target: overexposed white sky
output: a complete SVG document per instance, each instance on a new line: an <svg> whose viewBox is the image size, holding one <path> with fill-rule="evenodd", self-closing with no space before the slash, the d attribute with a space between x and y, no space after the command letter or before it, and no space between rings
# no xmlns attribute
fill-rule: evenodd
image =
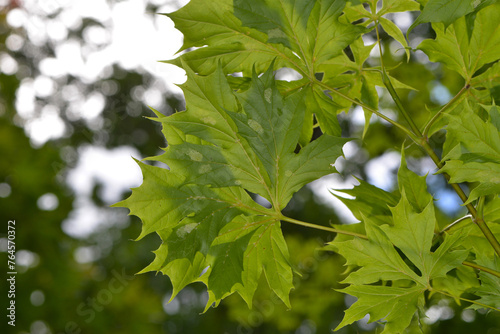
<svg viewBox="0 0 500 334"><path fill-rule="evenodd" d="M122 200L121 196L131 188L139 186L142 181L142 175L139 167L131 157L142 158L135 148L124 146L110 150L90 145L79 148L78 155L79 159L76 167L69 171L66 182L75 192L77 196L74 204L75 208L70 215L63 223L63 230L68 234L74 237L86 236L93 232L103 224L109 222L108 210L97 207L91 199L93 189L97 184L101 185L100 196L105 203L109 205Z"/></svg>
<svg viewBox="0 0 500 334"><path fill-rule="evenodd" d="M153 87L144 93L144 103L158 108L162 107L162 100L157 93L183 94L176 85L185 81L184 71L174 66L158 62L160 60L171 59L182 44L182 34L175 29L172 21L165 16L146 12L147 0L127 0L117 2L111 5L105 0L48 0L44 1L23 0L22 7L13 9L7 14L7 23L14 28L26 29L28 39L37 46L42 46L47 43L54 45L55 55L41 60L39 67L41 74L34 78L24 78L17 93L16 108L27 133L35 146L40 146L48 140L59 137L65 133L64 124L58 115L59 111L50 105L42 110L36 110L36 97L45 98L54 93L56 80L67 74L77 77L83 82L88 83L107 78L112 74L111 67L115 63L127 70L144 71L152 74L164 89L160 92ZM71 91L66 87L68 99L72 99L71 103L74 117L91 121L99 116L104 107L104 96L97 92L88 96L79 96L77 88ZM5 73L15 73L19 70L17 61L5 52L0 57L0 70ZM83 32L83 40L68 37L70 30L79 29L84 18L91 18L100 22L102 26L94 25L87 27ZM160 4L159 13L170 12L185 4L188 0L170 1L163 5L166 1L151 0L150 2ZM6 46L13 51L19 50L25 42L25 37L20 34L13 34L6 40ZM46 16L62 10L54 19Z"/></svg>
<svg viewBox="0 0 500 334"><path fill-rule="evenodd" d="M141 68L165 80L169 89L179 89L171 85L183 81L183 71L172 66L159 64L157 60L170 59L182 44L182 35L174 29L172 21L164 16L146 12L147 0L131 0L119 1L111 5L105 0L23 0L22 7L11 10L7 16L7 23L15 28L23 28L27 31L28 37L34 44L41 46L48 42L56 44L56 54L54 58L49 58L42 63L40 68L45 75L55 77L65 74L71 74L91 82L106 74L105 69L114 63L131 70ZM83 39L89 45L82 45L80 40L68 38L69 30L79 29L84 18L91 18L100 22L103 26L90 26L83 31ZM167 4L160 5L159 13L170 12L185 4L186 0L171 1ZM43 16L55 12L60 7L62 11L54 20ZM150 3L161 4L167 2L150 0ZM10 43L20 45L19 41ZM104 45L105 47L92 49ZM52 5L42 6L48 3Z"/></svg>

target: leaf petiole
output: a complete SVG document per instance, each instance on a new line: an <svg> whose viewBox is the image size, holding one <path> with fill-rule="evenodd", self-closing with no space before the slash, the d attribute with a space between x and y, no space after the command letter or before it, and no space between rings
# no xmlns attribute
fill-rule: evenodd
<svg viewBox="0 0 500 334"><path fill-rule="evenodd" d="M410 126L414 134L418 136L418 137L422 137L422 134L419 129L416 125L411 117L405 109L398 95L393 86L387 73L383 67L382 74L382 79L385 86L389 92L395 103L398 109Z"/></svg>
<svg viewBox="0 0 500 334"><path fill-rule="evenodd" d="M500 272L497 271L483 266L478 265L474 263L468 261L464 261L462 264L482 271L490 274L500 278Z"/></svg>
<svg viewBox="0 0 500 334"><path fill-rule="evenodd" d="M280 220L285 221L290 223L307 227L330 232L358 237L364 239L368 240L368 237L364 235L353 232L341 230L325 226L313 224L297 220L281 215L279 218Z"/></svg>
<svg viewBox="0 0 500 334"><path fill-rule="evenodd" d="M439 233L439 235L441 235L447 231L454 227L461 222L466 220L469 219L473 219L471 214L468 214L456 220L448 225L442 230Z"/></svg>
<svg viewBox="0 0 500 334"><path fill-rule="evenodd" d="M472 300L460 297L457 297L447 293L443 291L437 290L430 288L429 289L429 290L434 292L442 294L455 299L456 298L461 300L462 301L468 302L473 304L478 305L484 308L488 308L493 310L500 311L500 309L496 308L492 306L488 305Z"/></svg>
<svg viewBox="0 0 500 334"><path fill-rule="evenodd" d="M376 110L357 100L352 98L333 88L317 80L316 79L316 84L322 87L329 92L333 93L349 101L354 104L359 106L368 111L383 119L389 123L395 126L401 130L408 135L411 139L417 143L419 143L419 139L408 129L404 126L388 117L383 114L377 110Z"/></svg>
<svg viewBox="0 0 500 334"><path fill-rule="evenodd" d="M398 95L393 86L384 66L382 50L380 39L378 26L379 22L377 20L375 27L377 38L377 42L379 49L381 64L381 70L382 80L385 86L389 92L395 103L400 112L403 116L409 125L414 135L421 137L421 133L419 129L416 125L411 117L405 109Z"/></svg>

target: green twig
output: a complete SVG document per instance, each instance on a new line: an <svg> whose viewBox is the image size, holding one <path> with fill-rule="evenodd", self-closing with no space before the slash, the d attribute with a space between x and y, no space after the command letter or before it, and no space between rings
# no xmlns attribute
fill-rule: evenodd
<svg viewBox="0 0 500 334"><path fill-rule="evenodd" d="M439 235L441 235L447 231L454 227L461 222L468 219L473 219L471 215L469 214L468 214L456 220L450 224L445 227L444 229L439 232Z"/></svg>
<svg viewBox="0 0 500 334"><path fill-rule="evenodd" d="M423 131L423 135L426 139L427 137L431 127L443 113L458 101L462 99L464 93L468 90L470 86L466 85L445 105L440 109L426 125Z"/></svg>
<svg viewBox="0 0 500 334"><path fill-rule="evenodd" d="M285 216L280 216L280 220L299 225L311 228L327 231L340 234L348 235L361 238L364 239L368 239L367 236L353 232L341 230L325 226L318 225L305 222L293 219Z"/></svg>
<svg viewBox="0 0 500 334"><path fill-rule="evenodd" d="M466 266L468 266L488 273L500 278L500 272L497 271L483 266L478 265L474 263L468 261L464 261L462 264Z"/></svg>
<svg viewBox="0 0 500 334"><path fill-rule="evenodd" d="M394 126L398 128L404 132L413 140L418 143L419 139L408 129L404 126L386 116L378 111L359 101L354 99L331 87L320 81L316 80L316 84L320 86L324 89L347 100L354 104L359 106L383 119Z"/></svg>

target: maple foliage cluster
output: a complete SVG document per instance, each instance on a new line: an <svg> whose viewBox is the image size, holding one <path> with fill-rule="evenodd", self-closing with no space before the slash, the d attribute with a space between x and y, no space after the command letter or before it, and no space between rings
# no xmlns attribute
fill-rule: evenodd
<svg viewBox="0 0 500 334"><path fill-rule="evenodd" d="M144 271L162 271L173 283L173 297L189 283L203 282L209 294L206 310L236 291L250 307L262 274L271 289L289 307L294 274L280 224L315 225L285 217L282 211L297 191L310 182L335 172L334 162L342 153L342 146L354 138L343 138L337 115L360 105L367 116L366 131L373 113L401 130L435 161L439 172L453 185L469 210L469 215L443 228L436 219L433 195L428 191L425 178L408 169L403 146L397 192L387 192L362 180L354 189L342 191L356 199L341 199L361 223L352 225L337 225L325 228L338 236L324 248L342 254L351 273L341 282L348 286L340 291L358 298L347 310L339 329L370 314L370 321L383 321L385 333L402 333L409 327L419 330L418 324L430 303L426 296L440 294L470 306L500 312L500 245L500 113L495 104L500 84L500 5L496 1L420 0L348 1L192 0L188 5L168 15L185 37L180 56L168 62L184 68L188 81L181 86L186 97L186 110L169 116L156 112L168 145L163 155L147 158L169 165L166 169L139 162L145 181L129 198L116 205L127 207L144 222L140 238L155 231L163 240L154 260ZM432 112L426 124L415 124L399 100L396 89L413 89L408 85L392 77L382 61L378 67L366 62L377 43L365 46L363 35L384 31L404 48L407 61L415 50L408 46L407 37L416 26L431 23L436 38L425 39L417 46L430 60L458 73L464 80L463 88L447 104ZM377 86L388 90L406 123L391 119L380 110ZM405 35L391 19L393 13L421 11ZM273 73L280 68L291 68L300 74L300 79L290 81L276 80ZM444 130L447 138L441 148L432 148L427 139ZM267 200L270 207L259 205L253 198L258 195ZM459 184L466 183L472 190L466 196ZM315 128L321 129L321 136L312 136Z"/></svg>

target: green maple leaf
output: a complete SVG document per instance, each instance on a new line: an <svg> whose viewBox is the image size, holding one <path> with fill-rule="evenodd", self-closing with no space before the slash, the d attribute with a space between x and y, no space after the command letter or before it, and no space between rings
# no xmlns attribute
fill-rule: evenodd
<svg viewBox="0 0 500 334"><path fill-rule="evenodd" d="M379 17L379 22L382 27L386 32L389 35L402 45L405 50L406 55L407 57L407 61L409 61L410 55L410 49L404 35L398 26L390 20L383 17Z"/></svg>
<svg viewBox="0 0 500 334"><path fill-rule="evenodd" d="M432 200L428 203L421 213L417 213L409 201L403 189L399 204L391 209L393 225L379 225L369 217L364 218L367 240L356 238L350 240L331 243L346 260L347 265L361 267L351 274L343 281L352 285L340 291L354 295L359 299L346 311L344 319L337 328L345 326L370 314L370 321L384 319L386 324L384 333L401 333L408 327L415 312L423 307L423 292L432 290L432 280L444 277L451 270L459 266L468 254L466 250L455 250L460 244L462 237L461 232L448 236L440 247L432 253L431 248L436 222ZM393 281L392 286L372 285L380 281ZM406 257L401 257L395 247Z"/></svg>
<svg viewBox="0 0 500 334"><path fill-rule="evenodd" d="M462 228L467 236L462 242L463 246L468 249L477 256L488 256L493 259L495 253L494 250L479 228L470 220L470 223L462 225ZM490 211L489 213L485 214L484 220L488 223L489 228L493 234L497 239L500 237L500 224L494 222L494 221ZM498 201L493 201L492 204L494 205L498 205Z"/></svg>
<svg viewBox="0 0 500 334"><path fill-rule="evenodd" d="M282 62L293 69L297 58L290 50L280 45L273 45L267 44L267 35L256 30L244 27L239 19L234 16L233 1L229 0L206 1L198 0L193 0L179 10L166 15L175 22L175 27L184 34L184 42L179 52L195 47L206 47L190 51L175 59L167 62L181 66L181 60L185 62L198 73L205 75L212 73L220 62L227 73L242 72L249 74L248 70L255 66L257 71L262 72L266 70L274 59L278 57L278 65Z"/></svg>
<svg viewBox="0 0 500 334"><path fill-rule="evenodd" d="M412 0L387 0L383 2L382 7L374 13L371 13L366 10L363 5L346 6L345 12L350 22L352 22L364 19L363 25L367 26L374 21L378 21L385 31L405 48L405 51L408 61L410 56L410 49L404 35L399 27L390 20L382 16L391 13L420 10L419 4ZM371 8L377 9L377 1L370 1Z"/></svg>
<svg viewBox="0 0 500 334"><path fill-rule="evenodd" d="M466 56L467 50L466 46L462 51L462 45L467 45L466 41L467 39L465 27L465 20L461 19L455 24L447 28L446 33L443 24L433 24L433 28L436 33L436 39L434 40L427 39L420 43L418 49L426 53L430 60L434 62L441 62L449 68L459 73L462 77L467 78L469 75L468 56Z"/></svg>
<svg viewBox="0 0 500 334"><path fill-rule="evenodd" d="M358 220L363 220L363 217L370 217L372 221L376 221L379 225L385 223L392 223L390 207L388 206L395 206L398 202L398 197L384 190L374 186L360 179L357 179L360 184L351 189L334 189L335 191L355 197L355 199L344 198L333 193L331 193L344 203Z"/></svg>
<svg viewBox="0 0 500 334"><path fill-rule="evenodd" d="M480 282L477 277L477 273L472 267L462 266L457 268L453 271L453 275L448 275L445 277L433 279L433 286L436 290L440 291L445 292L450 296L452 296L457 304L461 305L462 301L460 297L465 291L471 292L472 291L480 286Z"/></svg>
<svg viewBox="0 0 500 334"><path fill-rule="evenodd" d="M382 2L382 6L376 13L379 17L388 13L411 11L415 11L420 9L419 3L413 0L385 0ZM365 3L369 4L373 8L377 8L378 0L367 0L365 1L350 1L352 5L347 7L346 8L346 12L353 13L353 11L357 13L358 16L351 18L358 21L361 18L366 18L371 19L373 16L360 4Z"/></svg>
<svg viewBox="0 0 500 334"><path fill-rule="evenodd" d="M290 199L293 193L312 180L336 171L331 165L341 153L341 146L348 140L325 135L302 148L299 154L294 153L298 141L305 112L303 101L304 92L298 92L283 99L277 89L271 70L258 79L255 73L252 83L253 87L241 94L233 94L222 72L218 71L208 77L196 77L192 74L193 80L183 86L187 99L194 102L186 108L197 108L196 113L185 112L159 119L167 126L195 136L204 141L199 143L181 142L177 145L167 136L170 145L165 154L159 159L171 166L180 169L189 182L221 187L245 184L246 189L267 199L275 208L282 209ZM208 97L213 92L211 105L195 98L201 94ZM233 112L238 110L240 105L243 111Z"/></svg>
<svg viewBox="0 0 500 334"><path fill-rule="evenodd" d="M488 305L497 309L500 309L500 278L489 274L488 273L480 272L479 277L482 285L473 290L475 294L480 297L475 304L473 304L468 308L477 309L485 308L484 305ZM478 253L476 259L476 263L483 266L490 268L497 271L500 271L500 261L497 255L487 256L483 254Z"/></svg>
<svg viewBox="0 0 500 334"><path fill-rule="evenodd" d="M187 62L197 73L208 74L216 68L217 61L221 61L226 72L229 73L242 71L248 74L248 69L255 65L257 72L263 72L277 58L276 65L290 67L306 75L315 74L314 68L326 60L342 53L343 49L364 32L364 28L338 21L346 2L341 0L324 0L313 2L289 0L277 2L266 0L260 0L252 2L224 0L210 1L194 0L178 11L168 15L185 37L184 43L179 51L185 50L191 47L207 47L189 52L170 62L180 66L181 59Z"/></svg>
<svg viewBox="0 0 500 334"><path fill-rule="evenodd" d="M422 212L429 202L432 201L432 197L427 190L426 176L419 176L410 170L408 169L404 153L404 149L402 149L401 160L401 164L398 173L398 186L401 193L404 191L406 195L409 202L417 212Z"/></svg>
<svg viewBox="0 0 500 334"><path fill-rule="evenodd" d="M437 62L441 62L451 69L457 72L469 82L476 71L486 64L496 61L500 58L500 28L496 21L500 14L500 4L494 4L480 10L476 15L472 25L467 21L465 17L461 17L454 22L451 26L447 27L441 23L433 23L433 28L436 33L436 40L424 40L417 48L426 53L431 61Z"/></svg>
<svg viewBox="0 0 500 334"><path fill-rule="evenodd" d="M131 214L141 217L143 228L139 239L152 232L159 233L163 243L156 252L156 259L143 271L160 271L169 276L174 288L172 298L186 285L198 281L207 284L209 296L207 308L236 291L250 306L260 276L263 272L269 285L285 304L290 307L288 295L293 286L293 275L288 259L289 255L280 227L281 212L296 191L309 182L335 171L333 164L342 153L341 149L348 139L324 135L301 148L299 152L295 154L305 113L302 90L284 97L280 94L273 76L272 67L259 78L255 72L247 92L233 93L221 69L205 77L197 76L187 66L188 80L182 87L186 96L187 110L168 117L158 114L157 120L164 125L163 131L169 144L163 155L148 159L165 162L171 170L140 164L145 179L141 187L134 189L130 197L116 206L129 207ZM258 204L248 195L247 190L268 199L272 206L270 210Z"/></svg>
<svg viewBox="0 0 500 334"><path fill-rule="evenodd" d="M306 73L316 73L315 68L327 60L342 53L343 50L365 30L363 28L339 21L346 1L338 0L322 0L314 2L291 0L282 1L260 0L250 2L242 0L234 0L234 6L235 16L239 18L244 25L266 33L269 43L282 44L300 56L301 68Z"/></svg>
<svg viewBox="0 0 500 334"><path fill-rule="evenodd" d="M474 5L475 1L467 0L429 0L424 7L421 13L409 28L408 33L416 26L422 23L431 22L437 22L444 23L445 28L447 27L457 19L473 11L478 4Z"/></svg>
<svg viewBox="0 0 500 334"><path fill-rule="evenodd" d="M464 276L458 278L462 281L458 283L456 295L461 291L465 291L466 288L480 298L474 301L468 308L477 309L495 309L500 312L500 278L483 271L479 271L479 275L473 272L473 278ZM498 256L493 249L490 244L484 237L484 235L475 224L471 222L467 225L462 226L463 233L468 236L462 240L461 244L475 256L474 262L479 265L493 270L500 271L500 262ZM485 207L484 214L484 220L489 223L489 228L497 240L500 236L500 224L492 223L499 218L497 212L499 208L500 198L495 196ZM460 291L460 285L465 286Z"/></svg>
<svg viewBox="0 0 500 334"><path fill-rule="evenodd" d="M500 103L500 62L496 62L489 68L483 73L472 78L470 83L472 88L471 93L474 97L474 100L480 101L484 103L491 103L491 101L496 103Z"/></svg>
<svg viewBox="0 0 500 334"><path fill-rule="evenodd" d="M377 286L351 286L344 289L342 291L358 298L358 301L351 306L346 313L342 321L335 330L339 329L358 320L363 318L366 314L370 314L370 323L380 319L385 319L385 327L383 333L389 334L398 333L403 333L406 328L410 325L412 318L417 308L423 306L423 300L422 289L419 287L404 288Z"/></svg>
<svg viewBox="0 0 500 334"><path fill-rule="evenodd" d="M283 91L292 91L306 87L315 93L305 95L306 104L315 108L307 109L300 143L303 147L312 138L311 125L315 113L323 132L338 137L341 133L336 116L338 111L348 108L350 104L343 106L331 102L331 98L325 95L324 91L333 91L339 87L325 87L319 84L315 74L321 72L320 67L332 58L342 54L344 49L364 32L366 28L346 22L341 18L346 1L340 0L303 1L287 0L278 2L269 0L260 0L251 2L239 0L223 0L211 1L193 0L178 11L168 15L185 37L183 45L179 51L183 51L193 47L199 48L182 54L176 59L167 62L181 67L184 62L198 74L207 75L213 72L220 62L225 73L243 72L245 78L232 79L233 89L247 83L252 74L249 69L253 68L258 73L262 73L273 63L276 69L284 67L296 70L304 78L297 83L282 83ZM335 77L339 71L345 71L340 66L330 73L324 73L325 78Z"/></svg>
<svg viewBox="0 0 500 334"><path fill-rule="evenodd" d="M352 189L335 189L335 191L355 197L355 199L350 199L331 193L346 205L357 219L362 220L366 217L370 217L372 222L377 222L378 225L387 224L392 224L392 214L389 207L396 206L401 197L374 186L358 178L359 184ZM407 168L404 151L402 149L401 160L401 164L398 173L398 186L401 193L404 191L409 202L417 212L421 212L427 205L432 200L432 196L427 192L426 176L419 176Z"/></svg>
<svg viewBox="0 0 500 334"><path fill-rule="evenodd" d="M419 10L420 8L419 4L416 1L412 0L384 0L383 3L382 7L378 13L378 15L384 15L388 13L400 12L413 11Z"/></svg>
<svg viewBox="0 0 500 334"><path fill-rule="evenodd" d="M500 131L498 121L498 111L496 107L487 107L489 118L486 122L468 108L464 108L459 115L446 115L448 122L448 136L447 140L455 144L455 148L446 156L447 160L445 166L438 172L447 173L451 177L450 181L455 183L466 182L481 182L478 186L472 190L467 203L469 203L481 196L500 193Z"/></svg>
<svg viewBox="0 0 500 334"><path fill-rule="evenodd" d="M484 208L484 217L485 221L490 222L500 222L500 196L496 196L488 202L486 204Z"/></svg>
<svg viewBox="0 0 500 334"><path fill-rule="evenodd" d="M354 60L350 60L345 53L326 62L319 67L319 70L329 73L334 73L338 72L337 75L324 78L324 83L331 87L345 87L342 91L344 94L357 99L373 109L378 109L379 98L376 86L385 88L379 68L366 67L365 64L375 44L365 45L361 38L353 42L350 47ZM350 103L345 104L345 100L339 96L332 95L333 100L337 105L336 109L348 111L351 105ZM414 88L403 83L389 75L394 87L400 89L409 89L413 90ZM364 109L365 117L365 126L363 136L368 130L369 125L372 112Z"/></svg>

